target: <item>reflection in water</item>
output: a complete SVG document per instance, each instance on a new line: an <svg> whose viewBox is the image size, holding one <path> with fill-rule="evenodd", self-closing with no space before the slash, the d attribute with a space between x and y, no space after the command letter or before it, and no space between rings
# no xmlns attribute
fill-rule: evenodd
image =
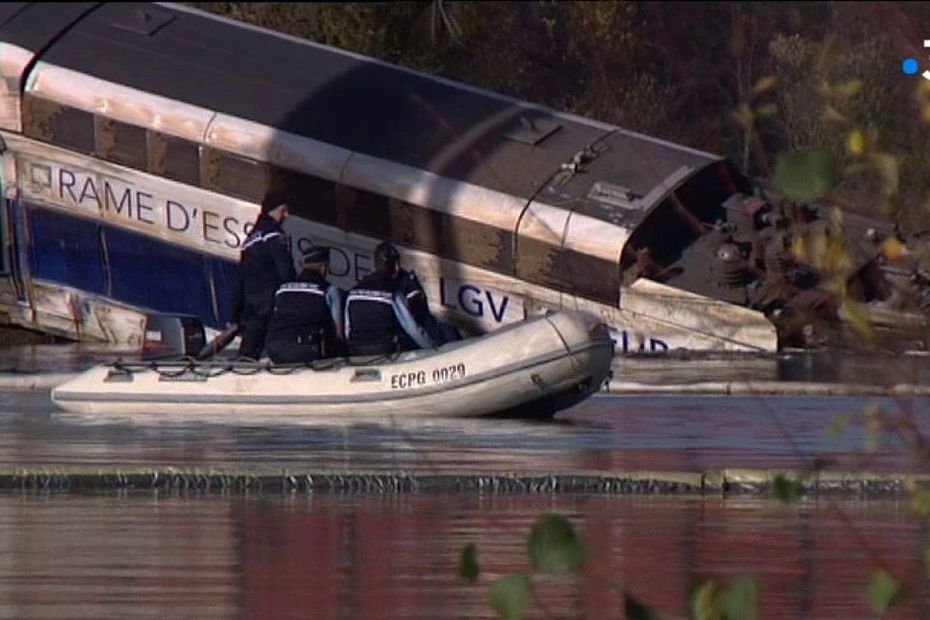
<svg viewBox="0 0 930 620"><path fill-rule="evenodd" d="M864 412L872 402L894 416L916 413L914 420L925 434L930 430L926 399L915 401L853 397L671 396L599 395L560 415L555 422L468 419L393 421L332 426L318 425L288 426L236 416L218 424L187 419L182 408L174 418L92 418L56 411L46 392L0 393L0 466L60 467L110 465L145 467L286 468L290 471L363 471L423 473L481 473L490 474L589 471L609 472L639 470L688 471L743 467L761 468L806 466L819 456L835 461L835 467L898 471L914 467L906 442L892 434L881 435L878 453L866 454L867 435ZM832 437L826 432L832 421L847 414L853 417L842 436Z"/></svg>
<svg viewBox="0 0 930 620"><path fill-rule="evenodd" d="M622 617L622 592L626 589L667 616L685 617L688 588L694 579L708 576L726 580L742 574L757 578L764 618L842 618L872 616L864 595L873 569L887 564L914 589L898 617L926 617L930 612L921 558L927 543L926 524L910 515L906 505L893 500L839 501L819 498L792 507L759 498L481 495L168 495L152 493L80 496L8 493L0 499L0 573L0 614L4 617L185 617L444 618L493 617L487 602L487 586L500 574L528 570L525 541L533 520L546 511L567 515L582 536L588 557L579 576L536 582L540 600L557 616L582 614L592 618ZM476 542L482 573L478 585L468 585L456 576L459 553L468 542Z"/></svg>

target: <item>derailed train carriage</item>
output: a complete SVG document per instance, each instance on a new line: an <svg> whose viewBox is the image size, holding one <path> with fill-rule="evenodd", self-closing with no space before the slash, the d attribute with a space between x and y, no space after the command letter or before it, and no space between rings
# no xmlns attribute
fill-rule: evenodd
<svg viewBox="0 0 930 620"><path fill-rule="evenodd" d="M374 60L173 5L70 3L6 3L0 7L0 125L4 202L0 227L4 250L0 278L0 309L9 322L71 337L137 347L143 336L144 313L151 311L197 314L208 327L221 328L228 321L239 250L266 189L283 187L291 196L292 216L285 225L295 255L312 242L334 247L333 277L346 288L371 269L371 250L381 239L392 239L425 285L436 314L465 328L483 332L549 308L577 308L597 313L614 329L619 351L682 349L770 352L793 336L775 325L798 291L816 286L808 273L789 277L791 294L767 285L768 266L791 262L757 240L782 227L778 211L754 195L752 184L720 157ZM867 221L857 240L856 293L863 302L888 298L876 278L874 240L890 233Z"/></svg>

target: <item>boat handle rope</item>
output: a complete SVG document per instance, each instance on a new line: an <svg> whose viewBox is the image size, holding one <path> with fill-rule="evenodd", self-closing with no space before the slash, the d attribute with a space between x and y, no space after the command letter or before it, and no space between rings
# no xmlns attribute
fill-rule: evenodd
<svg viewBox="0 0 930 620"><path fill-rule="evenodd" d="M217 364L209 361L205 362L189 356L171 360L159 361L154 360L133 362L118 360L112 363L112 372L128 374L150 370L163 377L174 378L180 377L188 373L207 378L215 377L228 373L247 376L264 371L274 375L288 375L300 370L324 371L342 367L360 367L376 365L381 363L395 361L401 352L394 352L359 361L355 361L346 357L334 358L307 363L279 364L258 361L251 358L243 357Z"/></svg>

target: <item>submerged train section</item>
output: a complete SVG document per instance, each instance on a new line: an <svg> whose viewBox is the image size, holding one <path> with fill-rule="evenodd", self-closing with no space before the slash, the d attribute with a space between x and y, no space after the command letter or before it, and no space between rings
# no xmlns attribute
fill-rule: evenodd
<svg viewBox="0 0 930 620"><path fill-rule="evenodd" d="M146 311L196 314L209 327L222 328L228 320L240 246L268 189L285 189L289 193L292 216L285 225L295 257L311 243L333 246L332 276L346 288L371 270L371 250L383 238L396 243L425 286L436 314L472 331L486 331L550 309L582 309L599 315L612 329L620 351L708 350L768 351L810 336L815 323L843 318L819 300L796 301L798 292L817 289L817 277L790 271L785 238L792 233L777 209L757 196L751 183L720 157L374 60L173 5L72 3L60 4L5 3L0 9L0 124L3 188L0 317L12 323L67 336L134 347L140 344ZM869 225L849 282L862 303L886 301L874 240L889 233ZM773 274L788 280L790 288L775 286ZM805 224L823 219L813 211Z"/></svg>

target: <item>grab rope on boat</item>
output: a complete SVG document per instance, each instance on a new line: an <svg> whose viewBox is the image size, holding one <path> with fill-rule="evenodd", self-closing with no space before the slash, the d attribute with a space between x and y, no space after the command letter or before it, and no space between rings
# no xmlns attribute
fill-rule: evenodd
<svg viewBox="0 0 930 620"><path fill-rule="evenodd" d="M112 363L111 374L119 374L130 375L135 372L154 371L160 376L168 378L177 378L190 374L205 378L215 377L228 373L240 375L253 375L263 371L276 375L287 375L302 370L324 371L346 367L363 367L394 361L399 357L400 351L363 359L354 359L347 357L330 358L318 360L308 363L280 364L243 357L220 362L198 360L189 356L163 361L154 360L128 361L118 360Z"/></svg>

